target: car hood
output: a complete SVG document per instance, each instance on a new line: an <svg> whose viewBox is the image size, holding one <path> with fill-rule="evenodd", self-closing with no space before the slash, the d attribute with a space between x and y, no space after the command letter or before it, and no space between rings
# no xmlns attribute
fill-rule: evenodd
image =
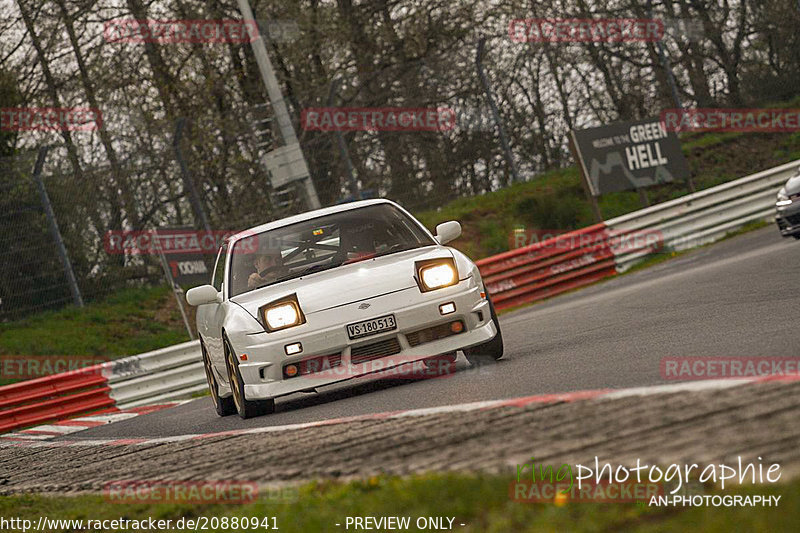
<svg viewBox="0 0 800 533"><path fill-rule="evenodd" d="M788 180L784 187L786 194L790 195L794 195L800 192L800 173Z"/></svg>
<svg viewBox="0 0 800 533"><path fill-rule="evenodd" d="M447 248L440 246L429 246L362 261L311 274L245 293L232 298L231 301L241 306L254 317L258 317L258 309L265 304L292 294L296 293L303 313L309 315L335 307L417 286L414 276L414 265L416 261L441 257L452 258L452 254Z"/></svg>

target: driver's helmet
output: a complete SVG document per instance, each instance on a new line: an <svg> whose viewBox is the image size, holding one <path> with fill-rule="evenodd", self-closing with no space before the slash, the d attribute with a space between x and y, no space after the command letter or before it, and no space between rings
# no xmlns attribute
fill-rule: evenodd
<svg viewBox="0 0 800 533"><path fill-rule="evenodd" d="M253 259L254 261L260 257L268 257L272 259L277 261L277 264L282 264L282 260L283 258L279 247L272 247L269 242L264 242L259 245L259 247Z"/></svg>

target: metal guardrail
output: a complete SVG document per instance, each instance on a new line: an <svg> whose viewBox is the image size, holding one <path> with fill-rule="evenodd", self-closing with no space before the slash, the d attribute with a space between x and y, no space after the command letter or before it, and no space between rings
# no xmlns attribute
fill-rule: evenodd
<svg viewBox="0 0 800 533"><path fill-rule="evenodd" d="M477 262L487 287L498 309L508 308L555 295L625 271L651 254L665 250L683 250L703 245L718 239L750 222L769 218L773 215L777 191L793 174L800 164L798 160L711 188L621 216L591 227L563 234L547 240L481 260Z"/></svg>
<svg viewBox="0 0 800 533"><path fill-rule="evenodd" d="M608 242L608 231L605 224L598 224L568 233L537 243L477 261L485 285L492 298L496 309L503 309L544 298L591 283L616 274L616 265L613 252Z"/></svg>
<svg viewBox="0 0 800 533"><path fill-rule="evenodd" d="M0 387L0 433L53 420L60 420L91 411L114 407L114 402L109 396L110 389L105 378L96 366L84 369L25 381Z"/></svg>
<svg viewBox="0 0 800 533"><path fill-rule="evenodd" d="M124 358L79 370L20 382L0 388L0 433L51 421L60 420L98 410L118 410L156 402L182 398L206 388L206 382L200 350L199 341L192 341L138 355Z"/></svg>
<svg viewBox="0 0 800 533"><path fill-rule="evenodd" d="M606 225L616 233L635 232L659 234L665 248L678 251L697 247L714 241L750 222L769 218L774 215L777 192L796 171L800 164L798 160L730 182L653 206L606 221ZM638 251L629 251L617 254L618 270L623 272L648 255Z"/></svg>
<svg viewBox="0 0 800 533"><path fill-rule="evenodd" d="M128 408L155 402L185 397L205 389L206 382L199 341L195 340L107 363L108 367L107 377L111 390L110 395L119 408Z"/></svg>
<svg viewBox="0 0 800 533"><path fill-rule="evenodd" d="M773 216L776 192L800 164L795 161L730 182L531 245L476 261L497 309L503 309L549 297L623 272L652 253L665 249L680 250L702 245L717 239L749 222ZM76 372L55 375L0 387L0 432L54 420L59 420L94 410L126 408L184 397L206 389L206 384L199 341L193 341L117 360Z"/></svg>

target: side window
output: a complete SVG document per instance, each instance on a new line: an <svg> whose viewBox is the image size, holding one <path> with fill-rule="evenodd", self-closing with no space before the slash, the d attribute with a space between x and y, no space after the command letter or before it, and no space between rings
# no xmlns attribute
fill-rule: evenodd
<svg viewBox="0 0 800 533"><path fill-rule="evenodd" d="M226 242L220 249L216 261L214 270L214 274L212 284L218 291L222 291L222 285L224 274L227 246Z"/></svg>

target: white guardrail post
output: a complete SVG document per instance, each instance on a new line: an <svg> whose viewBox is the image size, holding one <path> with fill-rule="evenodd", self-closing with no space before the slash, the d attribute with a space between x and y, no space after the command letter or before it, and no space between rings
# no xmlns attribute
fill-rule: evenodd
<svg viewBox="0 0 800 533"><path fill-rule="evenodd" d="M116 402L117 407L126 408L184 397L206 389L206 381L199 341L195 340L141 354L112 361L106 364L105 374L112 389L110 395Z"/></svg>

